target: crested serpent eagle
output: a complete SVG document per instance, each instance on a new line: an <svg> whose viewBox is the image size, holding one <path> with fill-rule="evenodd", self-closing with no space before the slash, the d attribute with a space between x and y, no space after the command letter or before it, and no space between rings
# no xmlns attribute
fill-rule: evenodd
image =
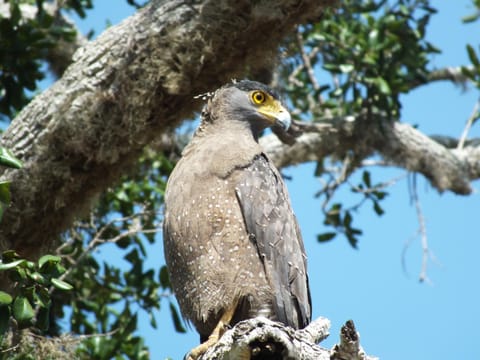
<svg viewBox="0 0 480 360"><path fill-rule="evenodd" d="M280 174L258 143L258 137L265 128L273 126L290 127L290 115L273 90L258 82L244 80L225 85L213 93L208 94L208 100L202 112L201 123L169 178L165 196L164 249L171 282L183 316L195 326L203 344L190 352L190 358L196 359L223 334L225 328L245 319L261 316L283 323L296 329L305 327L311 321L311 303L304 246L297 221L292 209L287 191Z"/></svg>

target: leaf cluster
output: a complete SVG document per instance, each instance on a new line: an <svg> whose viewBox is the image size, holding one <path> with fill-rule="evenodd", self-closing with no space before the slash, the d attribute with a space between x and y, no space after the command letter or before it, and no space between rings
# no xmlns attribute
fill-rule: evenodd
<svg viewBox="0 0 480 360"><path fill-rule="evenodd" d="M28 261L19 257L16 252L10 250L2 253L0 265L0 273L6 274L14 286L10 292L0 291L0 343L1 345L8 330L12 325L15 329L20 329L33 326L38 330L45 331L49 328L50 314L50 310L52 302L52 294L55 289L66 291L71 291L73 287L62 279L62 275L67 271L61 263L61 257L50 255L44 255L36 262Z"/></svg>
<svg viewBox="0 0 480 360"><path fill-rule="evenodd" d="M440 51L425 39L426 29L432 15L436 12L426 0L372 1L344 0L340 8L336 8L327 13L323 19L317 23L306 26L301 29L302 41L300 45L310 58L315 76L322 80L322 84L315 85L307 71L296 72L295 81L289 81L288 90L296 108L309 117L321 114L328 110L338 114L351 114L367 108L371 111L380 110L398 118L401 105L398 96L427 81L429 57ZM296 56L291 62L291 66L302 66L302 60ZM312 103L305 102L309 95L313 97L318 108L312 107Z"/></svg>
<svg viewBox="0 0 480 360"><path fill-rule="evenodd" d="M59 24L54 15L44 10L45 0L28 1L24 0L9 0L9 16L6 14L0 15L0 114L4 118L11 118L28 103L32 92L36 90L37 82L45 77L44 59L47 58L48 52L57 45L60 40L72 42L76 34L75 29L69 24ZM85 14L84 9L91 7L91 0L71 0L64 2L64 10L73 9L81 16ZM36 6L36 12L33 17L25 16L21 7L26 5Z"/></svg>
<svg viewBox="0 0 480 360"><path fill-rule="evenodd" d="M385 212L381 205L381 201L387 197L388 193L383 190L386 186L384 183L372 184L370 171L364 170L362 176L360 183L356 185L350 184L350 189L352 193L361 195L360 200L354 205L347 207L343 204L338 202L331 205L323 211L325 216L324 221L325 226L333 228L334 231L329 231L319 234L316 239L320 242L326 242L334 239L338 234L342 234L347 238L348 242L353 248L357 248L359 237L364 232L360 229L353 226L354 215L365 202L370 202L373 210L377 216L382 216Z"/></svg>

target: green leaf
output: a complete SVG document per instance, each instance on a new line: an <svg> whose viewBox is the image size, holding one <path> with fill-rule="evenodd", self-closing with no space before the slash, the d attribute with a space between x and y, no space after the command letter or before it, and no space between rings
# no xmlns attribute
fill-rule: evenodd
<svg viewBox="0 0 480 360"><path fill-rule="evenodd" d="M343 224L348 230L351 227L352 217L349 211L347 211L343 220Z"/></svg>
<svg viewBox="0 0 480 360"><path fill-rule="evenodd" d="M69 291L73 289L73 286L70 284L64 281L57 278L52 278L51 281L54 286L60 290Z"/></svg>
<svg viewBox="0 0 480 360"><path fill-rule="evenodd" d="M335 232L327 232L325 233L320 234L317 236L317 240L320 242L326 242L332 240L338 234Z"/></svg>
<svg viewBox="0 0 480 360"><path fill-rule="evenodd" d="M384 210L382 209L377 201L374 201L373 204L374 212L375 210L376 214L380 216L384 214Z"/></svg>
<svg viewBox="0 0 480 360"><path fill-rule="evenodd" d="M28 273L27 276L37 283L41 284L45 284L46 283L45 278L43 275L37 272L30 272L32 273Z"/></svg>
<svg viewBox="0 0 480 360"><path fill-rule="evenodd" d="M358 240L354 235L354 234L348 232L345 234L347 238L350 245L355 249L357 249Z"/></svg>
<svg viewBox="0 0 480 360"><path fill-rule="evenodd" d="M467 50L470 61L471 61L475 68L480 68L480 62L475 51L471 45L469 44L467 44Z"/></svg>
<svg viewBox="0 0 480 360"><path fill-rule="evenodd" d="M362 177L362 179L365 185L369 188L371 187L371 183L370 172L368 171L364 171Z"/></svg>
<svg viewBox="0 0 480 360"><path fill-rule="evenodd" d="M390 95L391 93L391 89L388 83L384 78L380 77L376 77L370 80L376 86L377 86L380 92L381 93L385 95Z"/></svg>
<svg viewBox="0 0 480 360"><path fill-rule="evenodd" d="M340 225L340 213L342 205L343 204L338 203L334 203L331 207L329 211L327 212L326 217L324 223L327 225L337 226Z"/></svg>
<svg viewBox="0 0 480 360"><path fill-rule="evenodd" d="M10 313L10 307L6 306L0 306L0 343L2 343L2 338L4 334L5 334L9 327Z"/></svg>
<svg viewBox="0 0 480 360"><path fill-rule="evenodd" d="M465 66L462 66L461 69L462 74L469 78L470 79L475 79L477 73L470 68Z"/></svg>
<svg viewBox="0 0 480 360"><path fill-rule="evenodd" d="M0 222L3 217L4 212L7 206L2 202L0 200Z"/></svg>
<svg viewBox="0 0 480 360"><path fill-rule="evenodd" d="M471 23L475 21L480 17L480 13L473 13L475 14L468 15L464 17L462 17L462 22L465 23Z"/></svg>
<svg viewBox="0 0 480 360"><path fill-rule="evenodd" d="M15 300L13 304L13 315L15 319L21 323L30 321L34 316L34 311L29 301L26 297L20 296L18 296Z"/></svg>
<svg viewBox="0 0 480 360"><path fill-rule="evenodd" d="M387 192L381 191L376 191L372 192L372 194L373 195L379 200L381 200L385 198L388 194Z"/></svg>
<svg viewBox="0 0 480 360"><path fill-rule="evenodd" d="M0 184L0 221L2 218L5 210L8 206L10 203L11 198L10 193L10 181L1 181Z"/></svg>
<svg viewBox="0 0 480 360"><path fill-rule="evenodd" d="M37 289L36 294L36 300L42 308L43 307L49 307L51 303L50 293L48 291L45 287L41 286L40 285Z"/></svg>
<svg viewBox="0 0 480 360"><path fill-rule="evenodd" d="M10 280L11 280L14 282L22 282L26 280L27 278L26 272L24 268L22 267L17 267L13 269L11 269L12 271L9 275Z"/></svg>
<svg viewBox="0 0 480 360"><path fill-rule="evenodd" d="M48 254L43 256L38 260L38 264L39 268L42 268L46 263L55 264L60 262L61 260L62 259L58 256L50 255Z"/></svg>
<svg viewBox="0 0 480 360"><path fill-rule="evenodd" d="M354 70L354 66L351 64L340 64L338 67L340 71L340 72L345 73L349 73L353 71Z"/></svg>
<svg viewBox="0 0 480 360"><path fill-rule="evenodd" d="M136 330L137 326L137 317L138 319L137 312L129 317L129 319L123 330L124 333L126 334L130 334L134 332ZM128 312L129 314L129 311Z"/></svg>
<svg viewBox="0 0 480 360"><path fill-rule="evenodd" d="M11 151L3 147L0 147L0 165L18 169L22 167L24 165L23 164L20 160L15 157Z"/></svg>
<svg viewBox="0 0 480 360"><path fill-rule="evenodd" d="M3 291L0 291L0 306L5 305L9 305L12 301L13 300L10 294L7 293Z"/></svg>
<svg viewBox="0 0 480 360"><path fill-rule="evenodd" d="M0 201L8 205L9 204L11 199L10 194L10 181L0 181Z"/></svg>
<svg viewBox="0 0 480 360"><path fill-rule="evenodd" d="M182 323L181 319L175 306L171 301L169 305L171 314L175 329L177 332L184 333L186 332L186 330Z"/></svg>
<svg viewBox="0 0 480 360"><path fill-rule="evenodd" d="M18 252L17 254L15 250L7 250L2 253L2 258L3 262L7 263L15 260L19 259L19 257Z"/></svg>
<svg viewBox="0 0 480 360"><path fill-rule="evenodd" d="M316 177L320 177L325 171L324 164L322 160L321 160L317 162L316 165L314 173L315 178ZM316 197L318 197L317 194Z"/></svg>
<svg viewBox="0 0 480 360"><path fill-rule="evenodd" d="M26 263L26 260L24 259L21 259L7 263L0 263L0 271L2 271L12 269L25 263Z"/></svg>
<svg viewBox="0 0 480 360"><path fill-rule="evenodd" d="M323 65L323 68L328 71L334 72L336 73L340 71L339 66L340 65L328 63Z"/></svg>
<svg viewBox="0 0 480 360"><path fill-rule="evenodd" d="M160 271L159 278L162 288L167 289L165 288L170 288L170 283L169 279L168 270L166 266L162 266L161 270Z"/></svg>
<svg viewBox="0 0 480 360"><path fill-rule="evenodd" d="M35 325L38 328L45 331L48 330L50 322L50 313L50 308L46 307L41 307L38 312Z"/></svg>
<svg viewBox="0 0 480 360"><path fill-rule="evenodd" d="M149 312L149 316L150 324L152 327L152 328L157 329L157 322L155 317L153 313L154 312Z"/></svg>
<svg viewBox="0 0 480 360"><path fill-rule="evenodd" d="M124 259L131 263L132 264L137 264L141 262L141 260L137 249L133 249L133 250L128 253L128 254L124 256Z"/></svg>

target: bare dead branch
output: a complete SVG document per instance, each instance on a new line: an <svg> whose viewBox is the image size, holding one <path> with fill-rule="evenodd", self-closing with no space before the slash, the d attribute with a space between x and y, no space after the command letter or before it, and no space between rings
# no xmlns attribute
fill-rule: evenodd
<svg viewBox="0 0 480 360"><path fill-rule="evenodd" d="M360 340L359 335L356 330L355 326L352 320L348 320L345 324L341 329L340 336L340 343L333 347L332 352L330 359L333 360L343 360L347 359L356 360L373 360L378 358L367 356L364 351L360 345Z"/></svg>
<svg viewBox="0 0 480 360"><path fill-rule="evenodd" d="M419 226L418 233L420 237L422 249L422 261L421 270L419 276L419 281L431 283L428 277L427 273L428 263L430 256L430 249L429 251L427 232L425 220L418 195L416 178L414 174L411 178L411 186L409 187L411 199L415 207L416 212Z"/></svg>

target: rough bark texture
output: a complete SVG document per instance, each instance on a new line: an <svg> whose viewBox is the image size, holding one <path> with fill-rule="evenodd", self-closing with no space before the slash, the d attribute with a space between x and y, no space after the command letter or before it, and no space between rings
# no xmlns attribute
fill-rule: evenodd
<svg viewBox="0 0 480 360"><path fill-rule="evenodd" d="M11 149L26 164L22 170L4 170L1 180L12 180L12 203L4 216L0 233L0 249L17 248L23 257L35 256L52 245L60 233L70 225L73 218L89 207L94 196L110 185L131 166L145 145L198 109L200 102L191 100L194 95L216 88L235 77L259 76L275 62L279 42L299 23L320 17L324 5L334 2L330 0L292 0L252 2L243 0L227 1L205 1L153 0L145 8L116 26L109 28L95 41L78 50L71 65L60 80L30 103L15 119L3 135L1 145Z"/></svg>
<svg viewBox="0 0 480 360"><path fill-rule="evenodd" d="M351 320L342 327L339 344L334 346L331 351L316 345L329 336L330 323L328 319L322 318L317 319L304 329L296 331L279 323L271 321L265 318L260 317L240 322L234 327L226 332L215 346L211 347L199 360L214 360L263 359L267 358L282 360L292 359L299 360L327 360L331 359L346 360L374 360L375 358L367 356L359 344L359 337Z"/></svg>

